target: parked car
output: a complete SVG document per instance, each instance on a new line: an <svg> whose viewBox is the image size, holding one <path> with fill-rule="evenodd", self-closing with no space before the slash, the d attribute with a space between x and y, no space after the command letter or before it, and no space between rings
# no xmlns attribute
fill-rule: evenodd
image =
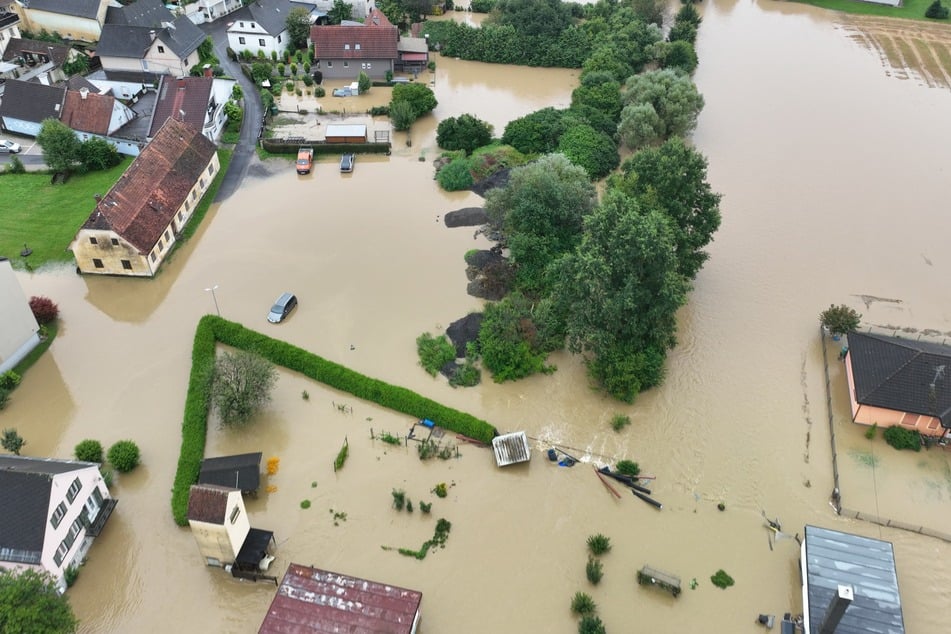
<svg viewBox="0 0 951 634"><path fill-rule="evenodd" d="M313 148L309 147L301 147L299 150L296 163L297 174L302 175L311 173L314 152Z"/></svg>
<svg viewBox="0 0 951 634"><path fill-rule="evenodd" d="M22 149L19 144L11 141L0 140L0 153L19 153Z"/></svg>
<svg viewBox="0 0 951 634"><path fill-rule="evenodd" d="M348 173L353 171L354 164L355 160L355 155L352 153L348 153L342 155L340 162L340 171L344 173Z"/></svg>
<svg viewBox="0 0 951 634"><path fill-rule="evenodd" d="M271 309L267 318L270 323L280 323L285 319L296 306L298 302L296 296L290 292L285 292L278 297Z"/></svg>
<svg viewBox="0 0 951 634"><path fill-rule="evenodd" d="M332 94L333 97L347 97L352 95L348 86L343 88L339 88L333 89Z"/></svg>

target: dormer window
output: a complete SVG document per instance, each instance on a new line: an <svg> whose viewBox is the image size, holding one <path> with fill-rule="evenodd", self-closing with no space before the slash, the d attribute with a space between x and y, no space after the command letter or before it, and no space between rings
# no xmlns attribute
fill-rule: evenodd
<svg viewBox="0 0 951 634"><path fill-rule="evenodd" d="M361 49L361 45L358 43L354 45L355 50L359 50Z"/></svg>
<svg viewBox="0 0 951 634"><path fill-rule="evenodd" d="M350 44L345 44L344 46L344 50L350 50Z"/></svg>

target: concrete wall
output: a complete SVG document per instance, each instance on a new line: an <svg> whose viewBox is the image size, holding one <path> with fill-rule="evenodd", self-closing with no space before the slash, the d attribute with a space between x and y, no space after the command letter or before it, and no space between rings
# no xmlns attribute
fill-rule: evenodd
<svg viewBox="0 0 951 634"><path fill-rule="evenodd" d="M13 271L11 263L4 259L0 264L0 373L7 371L14 366L39 343L38 331L39 327L29 306L28 300Z"/></svg>
<svg viewBox="0 0 951 634"><path fill-rule="evenodd" d="M44 29L51 33L56 32L65 38L90 42L99 41L101 34L101 25L104 20L107 3L102 3L101 8L101 15L97 20L30 9L25 9L14 4L21 18L21 28L37 34Z"/></svg>

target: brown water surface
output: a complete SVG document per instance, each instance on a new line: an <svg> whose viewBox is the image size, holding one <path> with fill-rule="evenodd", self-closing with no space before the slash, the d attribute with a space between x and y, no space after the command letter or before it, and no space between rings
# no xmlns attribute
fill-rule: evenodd
<svg viewBox="0 0 951 634"><path fill-rule="evenodd" d="M756 614L802 610L795 541L769 544L760 513L779 516L790 535L810 523L888 539L895 544L907 632L942 632L951 544L834 516L828 504L832 481L817 313L831 302L855 305L870 323L951 330L944 293L949 266L944 157L951 144L947 91L883 74L884 59L831 14L794 4L705 2L696 80L707 101L693 141L709 157L711 184L723 194L723 225L680 321L679 346L670 356L666 383L627 407L590 390L582 366L567 354L554 355L555 375L458 391L417 367L414 339L423 331L437 332L481 303L465 294L463 253L488 244L467 229L447 230L440 220L447 210L480 203L473 193L440 193L432 179L432 159L436 119L472 111L502 130L506 121L546 105L566 106L577 74L571 71L507 68L440 58L436 76L437 112L412 126L412 147L397 135L392 158L358 158L355 173L344 178L332 162L319 162L310 177L299 177L282 163L258 169L235 196L210 212L199 232L154 281L79 278L68 269L19 276L26 293L52 296L62 309L62 334L16 392L0 422L25 436L29 455L67 457L82 438L134 439L143 450L143 466L114 485L119 506L69 595L86 632L256 632L273 594L273 586L240 582L204 566L190 533L171 522L169 505L195 325L200 316L214 310L211 285L223 316L484 418L503 431L524 430L537 441L531 463L499 470L488 451L461 444L459 460L420 462L413 451L370 440L370 429L404 435L411 421L283 371L271 404L253 427L240 431L209 430L208 455L258 450L282 460L268 491L248 503L254 526L276 531L278 576L291 560L422 590L424 632L575 632L568 604L575 591L591 593L609 632L758 632ZM940 451L897 461L881 440L872 445L848 421L847 403L836 397L844 501L948 531L949 463ZM662 512L628 496L615 501L586 464L561 469L544 459L550 441L595 464L633 458L658 479L652 484ZM635 585L634 570L647 563L700 583L676 599ZM420 562L380 547L419 547L441 516L453 522L447 546ZM585 580L585 539L600 531L613 540L599 587ZM285 289L297 293L301 305L285 324L269 326L264 317L273 299ZM393 488L403 488L414 502L433 502L432 516L391 510ZM878 493L868 493L868 462L855 451L874 451L881 465ZM733 575L737 586L722 592L708 582L719 567ZM346 438L351 448L347 465L335 475L331 461ZM619 434L607 425L614 413L630 414L633 423ZM444 501L429 492L439 481L453 485ZM833 387L844 391L840 368L833 366Z"/></svg>

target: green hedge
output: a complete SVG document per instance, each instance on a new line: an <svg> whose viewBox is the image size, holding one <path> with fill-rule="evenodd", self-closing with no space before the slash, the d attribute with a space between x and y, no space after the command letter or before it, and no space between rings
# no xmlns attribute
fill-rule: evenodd
<svg viewBox="0 0 951 634"><path fill-rule="evenodd" d="M347 153L369 154L374 153L385 154L390 152L391 148L390 143L327 143L323 141L296 141L292 143L279 139L262 139L261 144L266 151L272 154L296 154L301 146L313 147L315 155Z"/></svg>
<svg viewBox="0 0 951 634"><path fill-rule="evenodd" d="M298 372L330 387L419 419L431 419L443 428L488 443L498 433L492 425L469 414L445 406L410 390L368 377L295 346L272 338L216 316L206 315L199 322L194 341L191 373L182 428L182 443L172 498L172 507L175 523L186 526L189 488L197 479L205 448L211 375L217 342L261 355L276 365Z"/></svg>

